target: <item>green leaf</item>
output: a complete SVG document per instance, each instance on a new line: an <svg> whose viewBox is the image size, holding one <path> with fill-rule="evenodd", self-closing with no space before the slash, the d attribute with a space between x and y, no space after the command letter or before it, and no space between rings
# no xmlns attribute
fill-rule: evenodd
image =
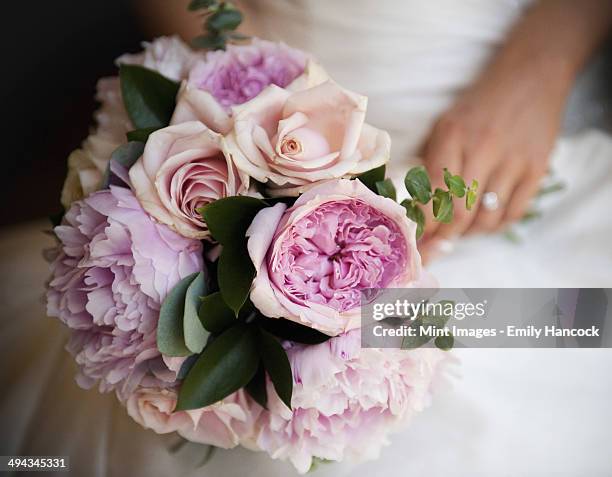
<svg viewBox="0 0 612 477"><path fill-rule="evenodd" d="M190 351L197 354L202 351L206 343L209 333L203 326L198 316L198 312L202 296L206 295L206 284L204 272L200 272L197 276L191 283L186 291L184 313L183 317L184 337L185 344Z"/></svg>
<svg viewBox="0 0 612 477"><path fill-rule="evenodd" d="M206 223L214 239L224 245L233 244L237 242L246 242L246 232L256 214L267 205L264 201L252 197L242 196L234 196L217 200L206 205L198 210Z"/></svg>
<svg viewBox="0 0 612 477"><path fill-rule="evenodd" d="M218 281L223 300L234 312L237 317L239 312L248 297L255 274L255 270L247 250L246 246L238 245L224 245L219 259L218 268Z"/></svg>
<svg viewBox="0 0 612 477"><path fill-rule="evenodd" d="M181 280L168 294L161 306L157 330L157 347L161 353L170 356L187 356L191 354L190 350L185 346L183 330L183 320L185 304L185 297L188 287L195 279L198 273L194 273Z"/></svg>
<svg viewBox="0 0 612 477"><path fill-rule="evenodd" d="M192 47L200 49L210 49L215 50L224 49L227 41L225 34L209 34L207 35L202 35L195 38L191 41Z"/></svg>
<svg viewBox="0 0 612 477"><path fill-rule="evenodd" d="M545 187L541 188L536 195L538 197L544 196L553 193L559 192L565 189L566 185L562 182L557 182Z"/></svg>
<svg viewBox="0 0 612 477"><path fill-rule="evenodd" d="M431 198L431 184L427 172L423 166L416 166L409 170L405 177L405 185L412 198L425 205Z"/></svg>
<svg viewBox="0 0 612 477"><path fill-rule="evenodd" d="M287 407L291 409L291 401L293 386L292 370L285 350L276 338L265 330L260 328L260 332L258 342L258 347L260 356L274 386L275 391Z"/></svg>
<svg viewBox="0 0 612 477"><path fill-rule="evenodd" d="M176 96L179 89L179 84L153 71L138 65L130 65L122 64L119 72L122 96L125 107L132 122L137 129L152 128L160 128L168 125L175 108Z"/></svg>
<svg viewBox="0 0 612 477"><path fill-rule="evenodd" d="M196 11L200 9L208 8L212 6L216 3L216 0L192 0L187 8L191 11Z"/></svg>
<svg viewBox="0 0 612 477"><path fill-rule="evenodd" d="M241 12L230 8L226 7L217 11L208 18L205 25L208 30L217 32L231 30L235 30L240 24L243 18Z"/></svg>
<svg viewBox="0 0 612 477"><path fill-rule="evenodd" d="M426 335L421 335L420 331L420 327L422 324L422 319L418 318L413 320L410 327L416 330L413 337L408 335L404 336L402 340L401 349L416 349L421 347L427 343L431 338Z"/></svg>
<svg viewBox="0 0 612 477"><path fill-rule="evenodd" d="M386 180L376 182L375 187L376 185L377 193L382 196L389 198L395 201L397 200L397 195L395 187L391 179L384 179Z"/></svg>
<svg viewBox="0 0 612 477"><path fill-rule="evenodd" d="M299 343L312 345L322 343L330 339L331 337L312 328L281 318L265 318L261 314L256 323L270 333L282 339Z"/></svg>
<svg viewBox="0 0 612 477"><path fill-rule="evenodd" d="M471 184L471 185L468 190L466 196L466 208L467 210L471 210L475 203L477 198L478 182L478 181L474 179Z"/></svg>
<svg viewBox="0 0 612 477"><path fill-rule="evenodd" d="M409 219L413 221L417 224L416 238L417 240L421 238L423 234L425 225L425 216L420 206L419 206L411 200L407 199L400 204L406 209L406 214Z"/></svg>
<svg viewBox="0 0 612 477"><path fill-rule="evenodd" d="M451 223L453 216L453 203L451 194L447 191L439 188L435 190L433 198L433 211L435 219L440 222L445 223Z"/></svg>
<svg viewBox="0 0 612 477"><path fill-rule="evenodd" d="M442 350L447 351L448 351L453 348L454 342L454 337L450 332L445 336L439 336L435 338L434 343L436 347Z"/></svg>
<svg viewBox="0 0 612 477"><path fill-rule="evenodd" d="M150 134L161 128L159 127L150 127L146 128L138 129L127 132L126 136L129 141L133 141L142 143L146 143Z"/></svg>
<svg viewBox="0 0 612 477"><path fill-rule="evenodd" d="M265 409L267 409L267 399L266 378L265 369L263 365L261 362L261 360L256 373L251 380L245 387L245 391L261 406Z"/></svg>
<svg viewBox="0 0 612 477"><path fill-rule="evenodd" d="M255 374L259 364L259 357L257 348L256 329L242 323L238 323L210 343L203 351L200 356L187 375L180 388L176 410L183 410L196 409L216 403L249 383Z"/></svg>
<svg viewBox="0 0 612 477"><path fill-rule="evenodd" d="M376 193L378 193L376 183L384 180L385 176L386 166L382 165L374 169L369 170L355 177L359 180L371 190Z"/></svg>
<svg viewBox="0 0 612 477"><path fill-rule="evenodd" d="M223 300L222 296L219 291L203 297L199 312L199 317L205 329L214 334L219 334L221 333L231 326L236 323L236 317L234 313Z"/></svg>
<svg viewBox="0 0 612 477"><path fill-rule="evenodd" d="M460 176L451 174L445 167L444 172L444 181L452 195L461 198L465 195L466 191L466 185L464 179Z"/></svg>

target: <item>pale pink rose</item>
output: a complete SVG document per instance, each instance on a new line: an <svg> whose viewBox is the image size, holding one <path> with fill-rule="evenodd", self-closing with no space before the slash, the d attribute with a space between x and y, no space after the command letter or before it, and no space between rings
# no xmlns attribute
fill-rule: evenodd
<svg viewBox="0 0 612 477"><path fill-rule="evenodd" d="M404 208L392 200L375 194L357 180L341 179L327 182L310 189L300 197L289 210L282 203L261 210L255 217L247 232L249 253L255 267L256 273L250 297L255 306L266 316L284 318L315 328L329 335L335 335L360 326L361 290L369 288L397 288L420 287L430 284L429 275L423 271L415 240L416 224L406 217Z"/></svg>
<svg viewBox="0 0 612 477"><path fill-rule="evenodd" d="M100 108L95 112L94 116L97 126L83 143L82 147L71 154L68 161L68 173L63 187L61 202L67 210L73 202L89 195L100 187L112 153L121 145L127 142L126 133L134 129L123 104L118 76L100 79L97 84L96 99L100 104ZM135 64L144 66L176 81L180 81L186 78L192 66L202 54L196 53L177 37L161 37L153 41L143 43L144 51L137 54L124 55L116 60L117 64Z"/></svg>
<svg viewBox="0 0 612 477"><path fill-rule="evenodd" d="M197 209L217 199L242 193L248 189L248 177L239 175L227 154L224 138L197 121L192 121L163 128L151 134L147 141L143 155L131 168L129 174L135 193L145 210L159 221L168 225L182 235L191 238L205 238L209 236L209 232Z"/></svg>
<svg viewBox="0 0 612 477"><path fill-rule="evenodd" d="M231 448L237 446L240 438L238 432L248 433L244 426L248 419L245 398L242 391L233 394L221 401L210 406L195 410L174 412L177 401L177 391L171 388L150 388L141 387L131 394L125 402L128 414L139 424L160 434L175 432L190 441L225 448Z"/></svg>
<svg viewBox="0 0 612 477"><path fill-rule="evenodd" d="M389 443L388 434L404 429L412 416L421 411L429 404L432 386L442 376L448 355L437 349L423 349L407 351L392 349L360 349L360 331L356 330L315 346L295 345L287 350L293 373L294 384L291 411L281 402L268 380L268 407L259 414L254 427L255 437L247 440L255 442L248 447L266 451L272 458L290 461L301 474L310 469L314 458L336 461L363 461L377 458L382 447Z"/></svg>
<svg viewBox="0 0 612 477"><path fill-rule="evenodd" d="M271 84L291 90L305 89L321 83L328 79L327 73L303 52L281 43L271 42L254 38L251 43L243 45L229 45L225 51L220 50L208 52L206 56L195 62L187 80L182 83L171 124L194 120L201 121L211 129L222 134L229 133L233 124L231 108L255 97L264 89Z"/></svg>
<svg viewBox="0 0 612 477"><path fill-rule="evenodd" d="M234 128L228 136L229 150L238 169L259 181L267 184L271 192L276 195L296 195L318 182L361 173L386 163L390 153L390 138L388 134L364 123L367 102L367 98L344 89L330 81L308 89L294 92L272 85L248 102L233 108Z"/></svg>

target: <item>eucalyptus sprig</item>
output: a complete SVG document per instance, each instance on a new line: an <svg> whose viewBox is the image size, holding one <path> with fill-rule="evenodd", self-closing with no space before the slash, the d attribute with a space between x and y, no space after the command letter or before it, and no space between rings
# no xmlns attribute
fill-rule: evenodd
<svg viewBox="0 0 612 477"><path fill-rule="evenodd" d="M465 206L467 210L471 210L477 198L478 182L474 179L468 187L461 176L452 174L448 169L444 168L444 182L447 189L437 188L432 192L431 182L426 169L422 166L416 166L409 170L405 177L404 183L411 197L400 203L406 210L407 216L417 224L417 239L421 237L424 231L425 223L425 215L420 207L432 202L434 219L442 223L449 223L453 220L454 210L453 198L465 198Z"/></svg>
<svg viewBox="0 0 612 477"><path fill-rule="evenodd" d="M204 21L203 28L206 33L195 38L191 43L195 48L210 49L216 50L225 48L228 41L240 41L249 38L235 31L243 21L243 15L231 2L212 0L192 0L188 8L191 11L196 11L201 13Z"/></svg>

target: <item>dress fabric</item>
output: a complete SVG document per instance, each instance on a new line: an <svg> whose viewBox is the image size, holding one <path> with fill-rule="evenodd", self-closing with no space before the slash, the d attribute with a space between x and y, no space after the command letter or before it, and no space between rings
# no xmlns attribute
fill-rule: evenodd
<svg viewBox="0 0 612 477"><path fill-rule="evenodd" d="M323 465L313 475L346 476L396 475L460 476L475 475L549 476L610 475L609 443L612 414L610 408L612 353L606 350L487 350L454 350L463 363L452 387L435 395L432 407L415 418L412 426L393 436L378 461L355 466L349 463ZM265 38L279 40L311 52L340 84L369 97L368 123L390 131L394 145L390 173L398 180L415 157L431 124L483 67L529 2L503 0L250 0L245 6L252 31ZM42 299L47 267L39 251L52 243L42 232L47 225L39 221L0 232L2 318L0 322L0 380L2 392L0 400L1 455L70 455L73 476L295 476L292 466L243 449L219 450L201 469L202 448L191 443L173 451L173 436L158 436L134 424L113 396L79 389L74 382L75 366L65 349L65 331L58 321L46 318ZM544 217L516 230L521 243L513 243L498 235L461 240L454 253L435 261L429 269L445 287L608 287L612 285L612 226L607 209L612 201L612 139L604 133L587 132L576 137L560 139L552 163L557 178L566 182L567 189L540 202Z"/></svg>

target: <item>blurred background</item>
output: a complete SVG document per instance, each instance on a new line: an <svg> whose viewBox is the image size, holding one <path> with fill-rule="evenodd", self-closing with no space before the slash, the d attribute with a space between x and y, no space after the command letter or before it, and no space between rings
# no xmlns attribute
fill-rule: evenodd
<svg viewBox="0 0 612 477"><path fill-rule="evenodd" d="M97 78L116 74L115 59L123 53L139 51L141 42L158 34L171 33L160 26L148 21L145 2L138 5L127 0L60 0L52 2L10 2L0 41L5 66L0 88L3 126L3 156L5 183L0 189L0 227L55 214L60 211L59 196L66 170L66 160L70 152L78 147L92 125L92 114L96 107L94 96ZM581 76L570 99L565 124L565 133L573 133L592 125L612 132L612 44L609 43ZM172 29L172 22L167 22L165 29Z"/></svg>

